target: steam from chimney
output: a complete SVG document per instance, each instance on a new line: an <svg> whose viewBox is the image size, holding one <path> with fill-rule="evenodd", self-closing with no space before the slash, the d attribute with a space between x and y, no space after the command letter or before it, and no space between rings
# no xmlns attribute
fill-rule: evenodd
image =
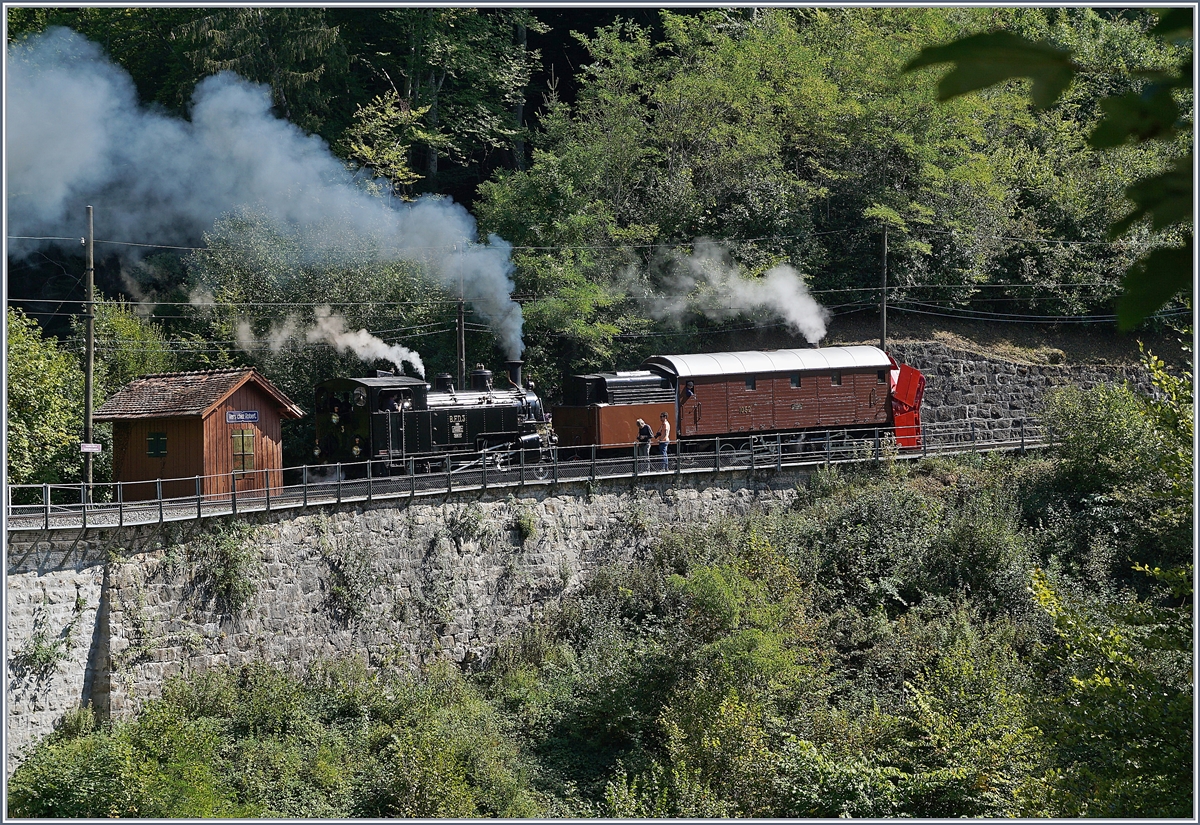
<svg viewBox="0 0 1200 825"><path fill-rule="evenodd" d="M272 325L263 338L256 337L249 322L242 320L236 323L234 333L239 347L248 352L253 352L265 345L273 353L280 353L291 342L303 340L308 342L329 344L341 352L351 352L364 361L385 360L393 364L403 374L403 363L409 363L419 375L424 377L425 373L423 362L418 353L400 345L389 344L363 329L349 330L343 316L333 312L329 305L320 305L315 310L316 322L302 330L296 317L289 314L282 322Z"/></svg>
<svg viewBox="0 0 1200 825"><path fill-rule="evenodd" d="M426 273L454 295L461 293L491 324L508 358L518 358L523 350L521 307L512 300L510 245L494 236L479 245L474 217L449 198L425 197L412 204L392 205L365 192L322 140L271 114L270 90L225 72L202 80L194 90L189 121L140 107L130 75L106 57L98 45L67 29L56 28L8 47L7 124L9 233L18 236L65 236L77 247L84 204L96 204L96 235L104 240L184 246L196 245L218 217L248 204L258 207L280 226L304 231L306 262L332 263L365 254L377 262L402 260L423 263ZM12 254L30 253L42 242L10 241ZM137 256L136 247L116 247L129 257ZM345 341L346 331L328 334Z"/></svg>
<svg viewBox="0 0 1200 825"><path fill-rule="evenodd" d="M766 271L760 279L744 277L726 249L713 240L701 239L695 242L693 254L675 261L663 279L665 293L648 296L648 311L658 319L679 321L691 314L699 314L712 319L722 320L757 311L766 311L782 319L811 344L816 344L825 336L830 315L811 295L799 272L787 264L780 264Z"/></svg>
<svg viewBox="0 0 1200 825"><path fill-rule="evenodd" d="M425 372L423 362L416 353L400 345L390 345L364 330L351 331L346 328L345 319L333 312L329 306L325 305L316 308L316 323L305 332L306 338L309 343L321 342L331 344L342 352L352 352L365 361L380 359L388 360L402 370L405 362L409 363L424 378Z"/></svg>

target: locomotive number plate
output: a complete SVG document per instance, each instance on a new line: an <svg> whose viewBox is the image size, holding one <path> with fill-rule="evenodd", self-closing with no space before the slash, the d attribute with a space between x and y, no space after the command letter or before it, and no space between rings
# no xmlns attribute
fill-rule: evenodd
<svg viewBox="0 0 1200 825"><path fill-rule="evenodd" d="M799 411L804 409L804 405L800 402L796 402L791 405L791 410L795 411Z"/></svg>
<svg viewBox="0 0 1200 825"><path fill-rule="evenodd" d="M742 406L738 408L739 413L743 415L751 415L751 406Z"/></svg>
<svg viewBox="0 0 1200 825"><path fill-rule="evenodd" d="M448 418L450 425L450 435L453 440L460 440L464 438L465 431L466 415L450 415Z"/></svg>

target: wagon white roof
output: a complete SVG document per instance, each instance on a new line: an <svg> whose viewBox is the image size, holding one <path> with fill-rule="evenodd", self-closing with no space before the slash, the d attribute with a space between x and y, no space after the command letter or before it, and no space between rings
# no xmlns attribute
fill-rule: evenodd
<svg viewBox="0 0 1200 825"><path fill-rule="evenodd" d="M652 356L644 362L643 367L657 367L682 378L701 376L754 374L851 369L891 369L891 361L885 352L873 346L850 346L700 354Z"/></svg>

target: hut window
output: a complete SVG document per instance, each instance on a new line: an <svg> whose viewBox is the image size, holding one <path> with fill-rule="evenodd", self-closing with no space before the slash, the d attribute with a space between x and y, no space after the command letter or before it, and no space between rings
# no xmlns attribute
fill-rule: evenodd
<svg viewBox="0 0 1200 825"><path fill-rule="evenodd" d="M842 386L842 376L840 372L833 372L831 375L831 386Z"/></svg>
<svg viewBox="0 0 1200 825"><path fill-rule="evenodd" d="M745 380L745 386L747 390L756 390L756 376L747 376Z"/></svg>
<svg viewBox="0 0 1200 825"><path fill-rule="evenodd" d="M790 376L790 384L792 388L801 388L801 376L799 373L795 373Z"/></svg>
<svg viewBox="0 0 1200 825"><path fill-rule="evenodd" d="M877 373L877 384L883 384L887 383L887 370L878 370Z"/></svg>
<svg viewBox="0 0 1200 825"><path fill-rule="evenodd" d="M166 437L166 433L162 432L150 432L147 437L147 455L150 457L165 457L167 454Z"/></svg>
<svg viewBox="0 0 1200 825"><path fill-rule="evenodd" d="M255 470L254 459L254 438L255 432L251 430L236 430L232 432L233 455L232 472L246 472Z"/></svg>

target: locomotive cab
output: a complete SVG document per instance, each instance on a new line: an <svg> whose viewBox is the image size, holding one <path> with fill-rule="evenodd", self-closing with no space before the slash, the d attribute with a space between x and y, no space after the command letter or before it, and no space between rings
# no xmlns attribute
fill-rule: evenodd
<svg viewBox="0 0 1200 825"><path fill-rule="evenodd" d="M456 389L447 374L436 377L434 390L421 379L383 374L373 378L336 378L315 387L315 442L313 452L316 463L353 465L372 461L372 474L386 474L406 468L410 458L420 458L422 466L445 465L450 456L462 456L453 461L468 461L471 454L522 451L525 461L539 462L552 438L541 401L535 393L514 382L510 363L509 388L496 388L492 373L479 365L470 375L469 389ZM347 472L347 476L366 475L364 466Z"/></svg>

